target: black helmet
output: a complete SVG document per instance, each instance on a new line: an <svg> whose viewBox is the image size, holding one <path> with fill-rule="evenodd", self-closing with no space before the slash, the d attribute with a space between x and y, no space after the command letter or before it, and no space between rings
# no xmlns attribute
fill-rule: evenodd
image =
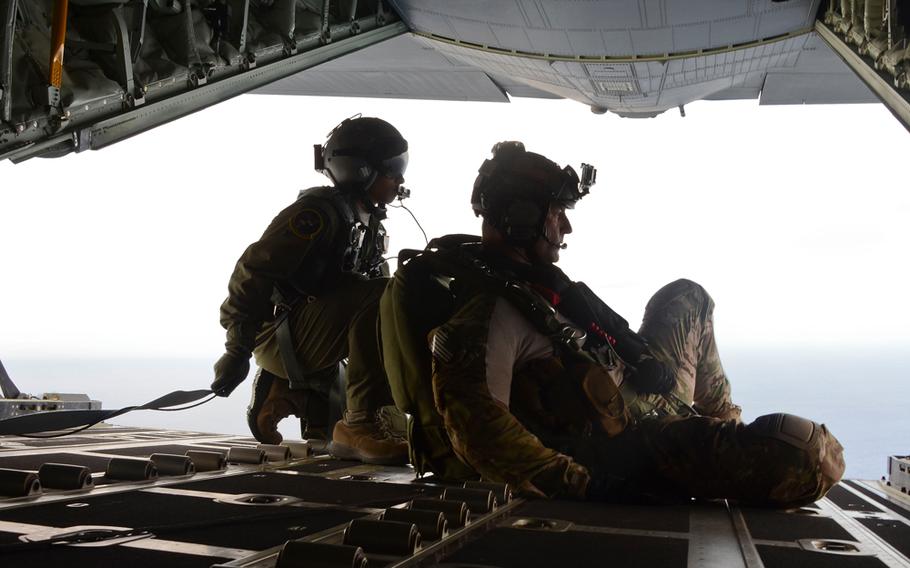
<svg viewBox="0 0 910 568"><path fill-rule="evenodd" d="M336 186L351 187L362 189L368 188L380 174L395 178L403 176L408 162L408 144L398 130L386 121L377 118L360 116L347 119L333 129L324 145L315 145L316 170L325 174Z"/></svg>
<svg viewBox="0 0 910 568"><path fill-rule="evenodd" d="M482 164L475 182L471 200L475 215L481 216L499 230L510 242L523 243L535 240L541 233L543 223L550 204L556 202L573 209L575 203L588 193L596 178L596 170L590 165L582 164L582 180L570 166L562 168L542 155L526 151L522 142L498 142L492 149L493 157Z"/></svg>

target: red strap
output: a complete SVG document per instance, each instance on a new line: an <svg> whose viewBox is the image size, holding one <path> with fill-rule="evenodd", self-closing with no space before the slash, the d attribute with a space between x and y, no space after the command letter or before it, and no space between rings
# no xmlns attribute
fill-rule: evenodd
<svg viewBox="0 0 910 568"><path fill-rule="evenodd" d="M590 331L596 334L608 342L611 346L615 346L617 342L615 338L611 336L607 333L599 326L594 322L592 322L589 327Z"/></svg>
<svg viewBox="0 0 910 568"><path fill-rule="evenodd" d="M533 289L540 294L553 306L558 306L561 302L561 296L553 290L538 284L532 283L530 285L532 289Z"/></svg>

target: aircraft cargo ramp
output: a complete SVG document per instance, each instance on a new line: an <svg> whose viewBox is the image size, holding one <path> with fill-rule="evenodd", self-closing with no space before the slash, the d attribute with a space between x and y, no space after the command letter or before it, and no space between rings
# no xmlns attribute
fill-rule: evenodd
<svg viewBox="0 0 910 568"><path fill-rule="evenodd" d="M304 443L260 447L250 438L189 432L101 426L61 439L0 438L0 553L5 565L142 566L202 567L215 566L367 566L416 566L485 567L588 566L847 567L910 567L910 506L905 496L883 482L844 481L813 506L787 511L742 508L723 502L697 502L647 506L513 499L502 486L467 489L416 479L411 469L362 465L314 453ZM381 517L408 521L375 522Z"/></svg>

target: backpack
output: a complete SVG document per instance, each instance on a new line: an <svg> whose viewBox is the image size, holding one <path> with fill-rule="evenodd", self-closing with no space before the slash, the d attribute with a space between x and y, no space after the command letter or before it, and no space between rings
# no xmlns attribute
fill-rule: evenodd
<svg viewBox="0 0 910 568"><path fill-rule="evenodd" d="M470 243L479 243L479 237L467 235L449 235L432 241L424 251L402 250L399 254L399 265L380 301L380 322L384 365L396 406L409 416L407 430L411 462L419 475L432 472L444 479L457 480L475 478L477 474L454 453L441 416L436 409L432 389L432 359L427 336L435 328L445 323L455 312L455 295L451 287L453 280L465 271L459 248Z"/></svg>
<svg viewBox="0 0 910 568"><path fill-rule="evenodd" d="M454 454L442 417L437 411L432 389L432 357L428 341L429 333L449 320L456 311L458 293L470 298L472 290L493 292L505 298L525 314L534 325L558 345L574 345L574 331L555 317L555 311L542 298L507 274L495 270L478 258L480 237L456 234L437 238L430 242L425 250L402 250L399 254L399 266L380 301L380 319L383 361L396 407L408 415L408 437L411 462L419 475L430 471L444 479L459 480L474 478L478 474Z"/></svg>

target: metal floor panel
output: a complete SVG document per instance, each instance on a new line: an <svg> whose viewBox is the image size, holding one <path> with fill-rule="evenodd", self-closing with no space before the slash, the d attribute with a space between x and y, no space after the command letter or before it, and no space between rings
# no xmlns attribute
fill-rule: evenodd
<svg viewBox="0 0 910 568"><path fill-rule="evenodd" d="M264 493L290 495L309 502L361 507L383 508L415 498L439 495L441 490L418 485L406 485L357 481L324 479L316 476L274 472L264 472L239 476L211 478L203 481L194 481L173 485L173 489L186 489L224 493Z"/></svg>
<svg viewBox="0 0 910 568"><path fill-rule="evenodd" d="M176 554L166 551L145 550L122 547L94 548L82 548L68 547L48 549L39 553L3 551L4 564L37 562L37 566L71 566L75 567L104 566L128 566L132 568L207 568L222 559L226 560L229 558L221 557Z"/></svg>
<svg viewBox="0 0 910 568"><path fill-rule="evenodd" d="M597 503L565 501L544 501L530 501L523 506L518 514L525 516L570 521L577 524L643 530L654 530L686 533L689 529L689 508L684 506L650 506L616 505Z"/></svg>
<svg viewBox="0 0 910 568"><path fill-rule="evenodd" d="M744 509L742 512L752 538L762 540L789 541L801 539L851 539L850 534L832 518L826 516L758 509Z"/></svg>
<svg viewBox="0 0 910 568"><path fill-rule="evenodd" d="M282 464L230 465L225 471L147 482L121 482L81 492L52 492L41 497L0 500L0 557L38 565L104 566L129 562L131 568L150 566L272 568L281 545L290 538L340 544L348 520L376 516L383 507L402 504L415 497L437 497L444 488L431 477L416 482L412 469L365 465L321 456ZM740 508L722 501L649 506L542 500L515 500L407 558L368 554L372 565L400 568L441 564L493 567L576 566L671 566L734 568L910 568L910 511L868 483L849 481L839 484L819 503L793 511ZM141 457L154 453L181 453L192 447L251 446L250 438L154 430L100 428L76 441L63 439L54 445L17 438L0 438L0 467L36 468L47 461L69 461L93 467L114 455ZM100 546L70 545L36 546L20 551L23 536L88 526L131 528L131 541L107 541ZM277 505L239 505L236 500L247 493L283 496Z"/></svg>
<svg viewBox="0 0 910 568"><path fill-rule="evenodd" d="M51 503L46 505L14 509L3 514L3 521L55 527L90 526L114 526L146 529L161 538L225 548L234 547L253 550L261 550L342 524L366 514L326 506L319 508L260 506L248 506L201 498L137 491L127 494L118 494L66 503Z"/></svg>
<svg viewBox="0 0 910 568"><path fill-rule="evenodd" d="M544 533L540 531L509 528L500 528L492 531L445 558L443 562L511 568L551 568L555 566L609 566L613 568L656 566L667 568L687 566L688 545L685 540L661 539L641 536L592 534L577 532L562 532Z"/></svg>
<svg viewBox="0 0 910 568"><path fill-rule="evenodd" d="M799 548L789 548L774 546L765 546L759 545L758 547L762 560L768 568L882 568L886 566L878 559L871 556L843 556L806 551Z"/></svg>

